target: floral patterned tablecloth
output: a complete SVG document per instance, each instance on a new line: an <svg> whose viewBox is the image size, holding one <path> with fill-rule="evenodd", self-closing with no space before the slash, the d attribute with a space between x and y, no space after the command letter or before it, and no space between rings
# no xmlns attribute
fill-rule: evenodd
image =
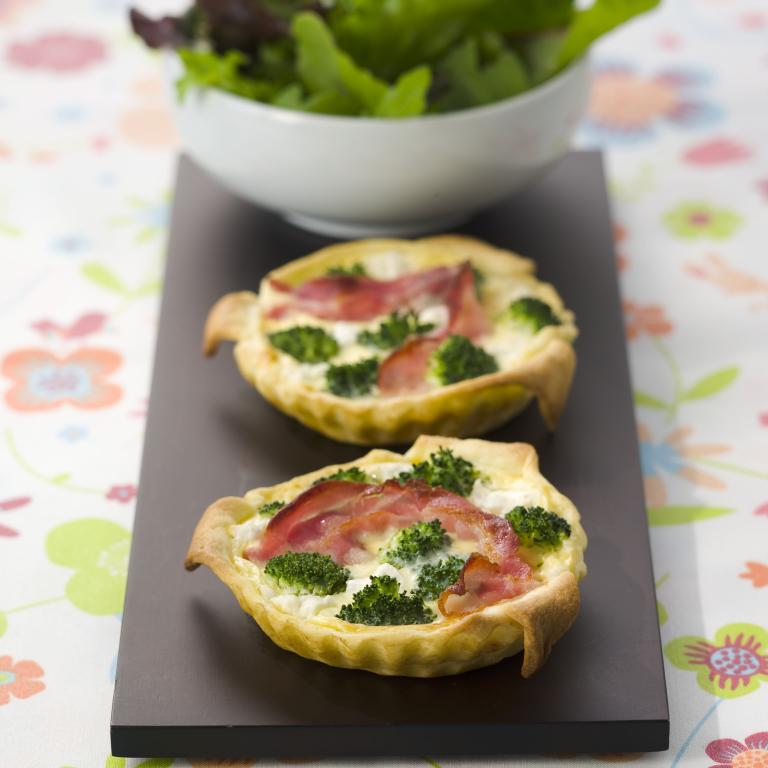
<svg viewBox="0 0 768 768"><path fill-rule="evenodd" d="M14 768L121 768L202 765L199 761L161 759L129 760L109 756L108 722L162 269L176 138L163 101L157 60L129 36L123 0L0 0L0 514L0 767ZM579 141L607 153L657 584L672 719L671 750L664 754L536 757L477 761L416 757L402 765L561 764L631 761L644 764L766 768L768 762L768 274L768 7L765 0L667 0L663 9L614 34L596 49L593 99Z"/></svg>

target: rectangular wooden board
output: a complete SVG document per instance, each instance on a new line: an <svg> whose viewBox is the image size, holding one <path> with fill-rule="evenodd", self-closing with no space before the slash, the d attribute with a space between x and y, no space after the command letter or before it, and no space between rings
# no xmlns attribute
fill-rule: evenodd
<svg viewBox="0 0 768 768"><path fill-rule="evenodd" d="M276 483L325 465L355 459L364 449L331 442L276 411L240 379L228 348L206 361L200 353L202 327L209 307L225 292L257 288L264 272L327 244L327 239L296 230L275 216L234 198L184 157L180 163L132 549L111 726L113 754L123 756L263 757L510 754L532 752L601 752L662 750L668 747L669 721L648 535L608 203L600 155L574 152L532 187L460 229L536 260L540 277L554 283L576 315L581 334L576 345L579 361L573 391L557 435L548 435L534 407L489 437L503 441L529 441L539 450L543 473L579 507L590 540L581 614L571 631L558 643L544 669L528 681L519 677L520 657L460 676L429 680L379 677L366 672L339 670L299 658L273 645L208 569L186 574L182 563L194 526L206 506L217 498Z"/></svg>

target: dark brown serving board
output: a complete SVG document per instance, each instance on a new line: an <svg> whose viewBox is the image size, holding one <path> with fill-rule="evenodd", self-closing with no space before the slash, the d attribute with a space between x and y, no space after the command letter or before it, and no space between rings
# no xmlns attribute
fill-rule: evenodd
<svg viewBox="0 0 768 768"><path fill-rule="evenodd" d="M499 754L529 752L659 751L668 748L668 712L640 468L613 250L612 231L600 155L576 152L526 192L478 218L461 230L536 259L541 277L554 283L575 312L582 333L577 343L579 362L574 388L558 433L548 436L534 407L490 437L496 440L528 440L539 449L543 473L578 505L590 540L581 614L573 628L556 646L545 668L529 681L519 677L520 657L461 676L428 680L379 677L366 672L337 670L282 651L265 637L224 586L206 568L189 575L182 569L185 552L198 517L211 501L359 456L364 449L333 443L277 412L240 379L228 348L206 362L199 351L206 310L225 292L257 287L264 272L327 243L229 195L186 158L180 164L121 640L111 728L113 754L121 756L183 756L212 757Z"/></svg>

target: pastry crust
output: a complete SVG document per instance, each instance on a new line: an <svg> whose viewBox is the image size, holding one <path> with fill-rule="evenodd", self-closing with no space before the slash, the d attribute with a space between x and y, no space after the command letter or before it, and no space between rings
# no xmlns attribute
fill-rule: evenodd
<svg viewBox="0 0 768 768"><path fill-rule="evenodd" d="M523 410L534 396L538 399L539 410L548 428L554 431L564 408L577 362L571 343L578 333L572 316L553 287L535 280L533 262L469 237L447 235L414 241L392 240L367 240L334 245L272 271L262 282L260 296L249 291L225 295L212 309L206 322L203 349L210 356L224 340L236 341L235 358L242 375L274 406L315 430L339 441L366 445L410 442L425 433L464 437L481 435L499 426ZM419 393L383 398L371 396L353 399L339 397L280 374L279 353L268 343L259 302L270 292L270 278L293 286L323 275L330 266L350 266L369 256L395 250L404 256L413 271L470 261L488 275L487 283L492 285L494 277L512 278L530 286L556 310L563 324L546 327L537 333L524 357L512 366L494 373ZM484 302L495 315L501 310L492 297Z"/></svg>
<svg viewBox="0 0 768 768"><path fill-rule="evenodd" d="M541 667L555 642L572 626L579 609L578 581L586 572L582 555L587 543L576 508L540 475L536 451L526 443L507 444L422 435L404 456L383 450L375 450L353 463L330 466L273 487L253 490L244 498L228 497L211 504L196 527L185 564L189 571L206 564L231 590L242 607L277 645L304 657L339 667L364 669L382 675L429 677L455 674L496 663L523 650L522 676L529 677ZM480 471L498 482L520 478L545 493L549 508L569 520L575 554L557 575L521 597L505 600L458 617L443 618L432 624L382 627L351 624L336 618L318 617L307 619L279 608L261 592L259 581L238 567L236 546L230 529L251 518L259 506L274 499L292 499L317 479L340 468L395 462L424 460L441 446L473 462Z"/></svg>

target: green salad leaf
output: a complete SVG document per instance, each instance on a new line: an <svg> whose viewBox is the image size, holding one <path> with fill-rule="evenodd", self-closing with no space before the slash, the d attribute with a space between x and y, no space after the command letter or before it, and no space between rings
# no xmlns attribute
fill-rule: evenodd
<svg viewBox="0 0 768 768"><path fill-rule="evenodd" d="M588 8L576 11L573 21L567 31L559 56L559 68L564 67L585 53L592 43L615 28L638 15L651 10L660 4L660 0L595 0Z"/></svg>
<svg viewBox="0 0 768 768"><path fill-rule="evenodd" d="M315 13L305 12L296 16L292 25L292 31L297 47L297 71L306 90L311 97L328 100L339 114L357 114L378 117L406 117L422 114L426 107L427 92L431 81L431 73L425 66L403 73L392 86L356 63L353 58L338 47L330 30L323 20Z"/></svg>
<svg viewBox="0 0 768 768"><path fill-rule="evenodd" d="M403 72L421 64L431 64L443 55L466 34L477 14L490 6L493 0L338 0L330 16L329 22L339 43L356 61L384 79L391 80Z"/></svg>
<svg viewBox="0 0 768 768"><path fill-rule="evenodd" d="M175 84L179 98L182 102L191 87L207 88L214 87L251 100L268 101L276 94L277 86L273 83L248 77L242 73L242 67L248 63L249 59L244 53L232 50L222 55L207 51L187 49L180 49L178 52L185 71Z"/></svg>
<svg viewBox="0 0 768 768"><path fill-rule="evenodd" d="M480 31L491 30L506 35L513 36L529 35L565 27L571 22L574 12L574 0L493 0L483 11L476 16L473 22L473 28Z"/></svg>
<svg viewBox="0 0 768 768"><path fill-rule="evenodd" d="M437 78L445 93L437 103L438 111L449 111L469 108L492 103L521 93L529 88L529 77L521 58L514 50L505 47L502 41L494 36L486 35L484 40L469 38L451 51L437 67Z"/></svg>
<svg viewBox="0 0 768 768"><path fill-rule="evenodd" d="M149 47L177 49L184 71L176 86L181 100L191 87L214 88L286 109L326 114L383 118L403 118L476 107L516 96L542 83L585 54L592 43L621 24L657 6L661 0L593 0L585 8L579 0L226 0L195 0L184 14L153 19L133 8L129 13L133 30Z"/></svg>
<svg viewBox="0 0 768 768"><path fill-rule="evenodd" d="M530 79L530 83L532 87L544 82L559 70L559 58L563 43L564 35L564 30L555 30L528 37L519 43L518 50L524 61Z"/></svg>

